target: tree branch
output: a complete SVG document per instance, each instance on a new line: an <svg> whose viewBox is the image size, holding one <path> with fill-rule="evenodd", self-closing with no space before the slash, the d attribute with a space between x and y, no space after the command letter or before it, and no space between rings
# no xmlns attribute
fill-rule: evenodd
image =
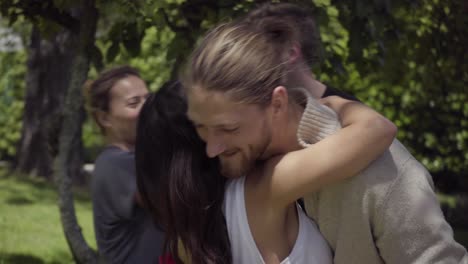
<svg viewBox="0 0 468 264"><path fill-rule="evenodd" d="M75 33L79 32L80 25L80 21L72 16L67 12L58 8L49 0L45 1L23 0L13 5L17 8L23 10L23 14L31 19L33 19L37 16L47 19L56 23L66 28Z"/></svg>

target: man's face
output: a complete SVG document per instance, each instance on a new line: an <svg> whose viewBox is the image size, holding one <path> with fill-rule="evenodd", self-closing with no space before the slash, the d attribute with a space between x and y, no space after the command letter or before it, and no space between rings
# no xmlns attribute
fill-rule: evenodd
<svg viewBox="0 0 468 264"><path fill-rule="evenodd" d="M266 150L271 140L271 126L268 107L263 108L258 105L248 104L242 104L232 100L222 93L218 92L207 91L203 89L191 89L188 93L188 116L195 126L199 135L206 144L206 152L209 157L219 157L223 176L231 178L244 176L253 168L255 161L261 157Z"/></svg>

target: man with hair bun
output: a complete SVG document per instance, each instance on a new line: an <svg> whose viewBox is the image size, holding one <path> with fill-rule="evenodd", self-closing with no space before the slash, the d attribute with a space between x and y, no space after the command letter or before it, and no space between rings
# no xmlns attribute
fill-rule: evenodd
<svg viewBox="0 0 468 264"><path fill-rule="evenodd" d="M314 108L319 98L338 93L314 78L309 66L316 59L317 37L312 19L307 11L301 7L289 4L269 4L260 7L247 15L244 19L228 28L210 32L193 53L183 80L187 90L188 114L202 140L206 142L206 153L210 158L219 157L222 174L229 178L242 177L253 171L261 162L311 145L328 138L341 128L336 112L322 108ZM444 218L434 191L431 175L406 149L399 141L395 140L385 152L365 169L348 179L327 186L304 197L308 215L318 224L320 231L332 249L335 263L468 263L468 256L465 248L454 240L452 229ZM320 154L309 159L324 159Z"/></svg>
<svg viewBox="0 0 468 264"><path fill-rule="evenodd" d="M434 187L431 175L406 149L399 141L395 140L389 150L360 174L342 183L336 184L304 197L308 215L317 222L322 233L333 250L335 263L468 263L468 257L466 249L454 240L452 229L445 219L434 191ZM282 21L297 30L291 34L293 45L287 48L292 49L290 60L292 65L299 65L304 68L298 75L313 98L322 98L334 95L356 100L354 97L322 83L315 79L308 66L318 62L320 57L320 37L310 10L301 6L288 3L273 4L269 3L260 6L246 15L244 21L259 29L263 28L271 21ZM309 131L302 129L299 124L298 139L302 146L315 143L317 132L323 133L323 129Z"/></svg>

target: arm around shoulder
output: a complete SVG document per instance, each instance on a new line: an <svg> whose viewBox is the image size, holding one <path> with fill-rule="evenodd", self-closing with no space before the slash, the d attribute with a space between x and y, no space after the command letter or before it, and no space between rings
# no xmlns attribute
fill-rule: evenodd
<svg viewBox="0 0 468 264"><path fill-rule="evenodd" d="M334 134L304 149L288 153L272 165L272 171L265 185L270 195L275 196L278 204L287 204L307 194L317 190L327 185L343 180L356 174L365 168L388 148L396 135L396 126L380 114L360 103L347 100L337 97L331 97L321 101L338 113L343 128ZM326 107L321 104L314 107Z"/></svg>

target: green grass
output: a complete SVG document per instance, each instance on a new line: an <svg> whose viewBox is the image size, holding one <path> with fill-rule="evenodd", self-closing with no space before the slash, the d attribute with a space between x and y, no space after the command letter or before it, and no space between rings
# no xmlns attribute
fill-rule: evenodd
<svg viewBox="0 0 468 264"><path fill-rule="evenodd" d="M64 236L57 204L57 193L52 184L41 180L14 176L6 176L4 172L0 171L0 264L15 263L35 264L56 263L74 263ZM96 248L92 218L92 208L89 196L86 191L74 191L76 214L86 240L91 247Z"/></svg>

